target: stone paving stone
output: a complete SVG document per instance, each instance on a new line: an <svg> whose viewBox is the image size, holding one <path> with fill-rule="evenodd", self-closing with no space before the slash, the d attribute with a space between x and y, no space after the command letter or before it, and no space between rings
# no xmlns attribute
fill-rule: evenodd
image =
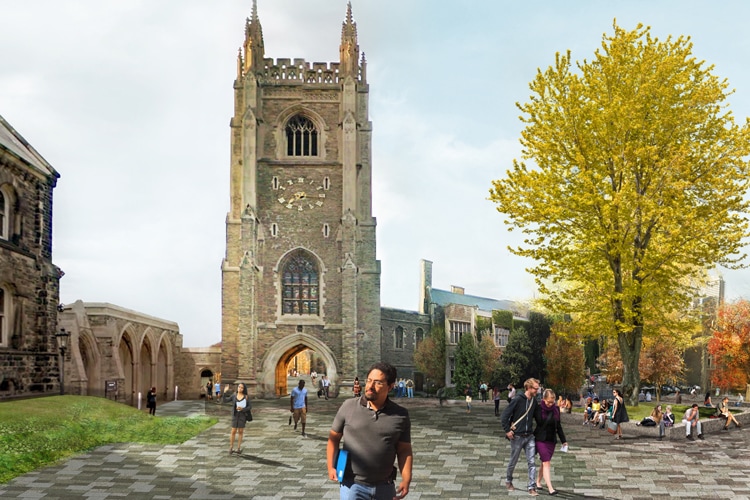
<svg viewBox="0 0 750 500"><path fill-rule="evenodd" d="M229 409L221 404L190 401L167 403L157 409L158 416L207 414L219 417L220 423L180 445L112 444L81 454L62 463L26 474L0 486L0 498L89 499L135 498L140 499L307 499L338 499L338 485L327 479L325 456L326 439L335 412L343 400L311 400L306 439L288 425L288 399L253 401L255 420L247 425L242 456L228 456ZM687 441L676 431L672 439L659 442L651 436L637 435L635 427L624 427L625 440L615 442L607 432L568 422L564 423L571 450L568 454L556 453L552 461L554 486L560 491L559 498L619 499L686 498L696 499L721 498L750 499L750 457L747 451L750 434L745 429L707 434L705 441ZM460 403L439 408L434 400L417 399L396 401L410 409L413 428L412 437L415 454L414 477L408 499L527 498L525 461L522 457L514 473L515 492L505 491L504 480L510 445L501 435L498 417L494 417L492 403L476 404L470 415Z"/></svg>

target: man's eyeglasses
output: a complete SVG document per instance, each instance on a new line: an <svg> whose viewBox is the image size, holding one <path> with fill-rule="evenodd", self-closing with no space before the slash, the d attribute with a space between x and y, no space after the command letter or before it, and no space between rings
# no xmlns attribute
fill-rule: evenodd
<svg viewBox="0 0 750 500"><path fill-rule="evenodd" d="M375 386L376 387L382 387L386 385L387 383L386 381L380 380L366 379L366 384Z"/></svg>

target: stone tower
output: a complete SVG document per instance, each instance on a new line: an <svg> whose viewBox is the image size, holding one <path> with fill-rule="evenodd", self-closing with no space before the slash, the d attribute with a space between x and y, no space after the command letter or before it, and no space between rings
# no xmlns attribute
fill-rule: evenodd
<svg viewBox="0 0 750 500"><path fill-rule="evenodd" d="M360 54L350 3L342 26L339 62L309 64L303 59L265 59L263 34L254 0L250 19L246 19L244 44L239 53L234 91L234 115L231 120L230 208L226 221L226 254L222 264L222 338L221 377L224 382L245 381L252 396L267 397L287 394L287 365L295 356L309 350L322 362L335 390L348 384L381 357L380 298L380 263L376 258L376 221L372 214L371 124L368 118L369 92L364 54Z"/></svg>

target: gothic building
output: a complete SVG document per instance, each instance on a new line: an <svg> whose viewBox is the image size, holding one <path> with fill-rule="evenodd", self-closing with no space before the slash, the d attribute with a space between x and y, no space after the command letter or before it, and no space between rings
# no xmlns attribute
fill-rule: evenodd
<svg viewBox="0 0 750 500"><path fill-rule="evenodd" d="M52 263L52 193L60 174L0 115L0 398L52 392L58 388L59 371L55 338L56 326L56 309L58 304L61 270Z"/></svg>
<svg viewBox="0 0 750 500"><path fill-rule="evenodd" d="M235 110L231 120L230 208L226 221L226 253L222 263L222 337L221 378L228 383L243 379L254 396L282 395L287 393L288 364L300 354L313 352L335 387L345 385L372 363L381 360L380 263L376 258L376 221L372 213L371 124L368 117L369 92L365 58L358 45L356 24L349 4L342 27L339 62L311 63L299 58L266 59L262 28L254 1L251 18L245 22L245 40L238 56L234 95Z"/></svg>

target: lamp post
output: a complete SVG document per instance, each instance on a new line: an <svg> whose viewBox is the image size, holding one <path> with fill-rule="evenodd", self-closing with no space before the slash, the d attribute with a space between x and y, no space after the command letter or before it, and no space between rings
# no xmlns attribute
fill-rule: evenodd
<svg viewBox="0 0 750 500"><path fill-rule="evenodd" d="M57 333L55 335L59 352L61 356L60 369L60 395L64 395L64 372L65 352L67 348L70 335L70 333L66 332L64 328Z"/></svg>

